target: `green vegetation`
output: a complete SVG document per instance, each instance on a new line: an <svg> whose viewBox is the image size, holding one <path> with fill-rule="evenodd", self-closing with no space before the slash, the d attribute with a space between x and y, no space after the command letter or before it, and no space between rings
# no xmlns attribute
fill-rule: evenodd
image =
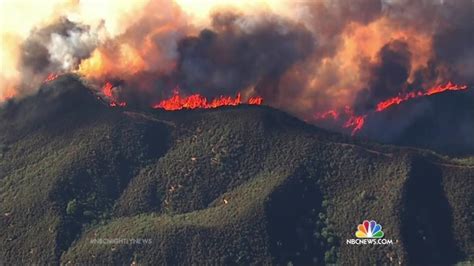
<svg viewBox="0 0 474 266"><path fill-rule="evenodd" d="M44 88L38 95L0 109L0 230L0 262L7 264L132 264L283 264L287 265L336 264L454 263L465 261L473 254L473 207L474 169L470 161L454 160L430 152L366 143L357 143L348 138L310 126L282 112L266 107L244 106L206 110L167 112L156 110L146 111L110 108L100 103L75 79L64 77L54 82L51 88ZM395 245L373 246L355 246L345 244L346 239L354 237L356 226L365 219L373 219L382 224L386 238L396 241ZM119 238L133 243L96 243Z"/></svg>

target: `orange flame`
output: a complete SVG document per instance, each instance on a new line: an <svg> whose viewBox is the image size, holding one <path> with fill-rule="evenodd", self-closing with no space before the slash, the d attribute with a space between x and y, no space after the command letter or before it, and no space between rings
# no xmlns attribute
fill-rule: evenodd
<svg viewBox="0 0 474 266"><path fill-rule="evenodd" d="M109 104L111 107L126 107L127 105L127 103L125 102L116 102L114 101Z"/></svg>
<svg viewBox="0 0 474 266"><path fill-rule="evenodd" d="M376 111L379 112L384 110L394 105L397 105L407 100L424 96L429 96L435 94L441 93L447 91L452 91L463 90L467 89L467 85L457 85L449 81L446 85L439 85L429 89L424 92L420 91L416 92L411 92L404 95L400 95L392 98L390 98L381 102L376 105Z"/></svg>
<svg viewBox="0 0 474 266"><path fill-rule="evenodd" d="M16 95L16 90L13 88L8 88L0 94L0 103L4 101L7 101L15 97Z"/></svg>
<svg viewBox="0 0 474 266"><path fill-rule="evenodd" d="M58 78L59 76L58 74L54 73L50 73L46 78L44 81L44 83L50 82Z"/></svg>
<svg viewBox="0 0 474 266"><path fill-rule="evenodd" d="M228 96L222 96L215 98L210 101L202 95L198 94L194 94L189 96L183 97L180 94L178 90L175 90L173 96L168 99L162 101L152 106L154 109L161 108L167 110L195 109L199 108L202 109L206 109L215 108L223 106L234 106L242 104L241 96L239 92L235 98ZM247 104L254 105L260 105L264 102L262 97L251 97L247 102Z"/></svg>
<svg viewBox="0 0 474 266"><path fill-rule="evenodd" d="M359 131L363 128L365 121L366 115L362 115L364 116L352 116L347 120L343 126L345 128L352 128L352 130L351 135L353 136Z"/></svg>
<svg viewBox="0 0 474 266"><path fill-rule="evenodd" d="M362 129L365 123L365 119L367 115L355 115L355 112L349 106L345 106L344 112L348 118L344 124L343 125L344 128L352 128L351 135L353 136L359 131Z"/></svg>
<svg viewBox="0 0 474 266"><path fill-rule="evenodd" d="M109 98L113 98L112 91L113 87L112 83L108 82L106 82L102 88L102 92L105 96Z"/></svg>
<svg viewBox="0 0 474 266"><path fill-rule="evenodd" d="M345 106L342 114L335 110L330 110L323 112L314 114L314 118L317 120L326 120L330 119L334 120L338 120L342 117L344 117L345 121L343 125L341 125L345 128L352 128L352 130L351 135L355 135L357 132L363 128L365 121L366 115L355 115L355 113L350 106Z"/></svg>
<svg viewBox="0 0 474 266"><path fill-rule="evenodd" d="M315 115L315 119L318 120L325 120L331 118L335 120L337 120L339 117L339 113L335 110L331 110L320 113L316 113Z"/></svg>
<svg viewBox="0 0 474 266"><path fill-rule="evenodd" d="M404 95L396 96L380 102L376 106L375 111L380 112L390 108L403 102L412 99L424 96L429 96L435 94L441 93L447 91L451 91L466 90L468 87L465 85L457 85L451 82L449 82L444 85L439 85L431 88L426 91L411 92ZM343 113L343 117L345 118L345 122L342 126L345 128L352 128L351 135L354 135L363 128L367 114L361 115L355 115L354 111L348 106L345 106ZM317 113L313 116L317 120L329 120L327 119L338 120L342 116L338 111L334 110L328 110L328 111Z"/></svg>
<svg viewBox="0 0 474 266"><path fill-rule="evenodd" d="M253 105L262 105L263 103L263 98L259 96L254 96L256 97L252 97L248 99L248 104Z"/></svg>
<svg viewBox="0 0 474 266"><path fill-rule="evenodd" d="M106 82L103 86L101 90L105 97L110 100L109 106L112 107L123 107L127 106L127 103L122 101L116 101L112 91L113 87L114 87L112 83L108 82Z"/></svg>

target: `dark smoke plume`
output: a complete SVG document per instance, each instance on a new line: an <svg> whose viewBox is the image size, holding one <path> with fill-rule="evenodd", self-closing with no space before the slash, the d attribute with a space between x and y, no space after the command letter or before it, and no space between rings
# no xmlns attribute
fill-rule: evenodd
<svg viewBox="0 0 474 266"><path fill-rule="evenodd" d="M177 48L177 65L175 70L168 74L158 75L154 73L141 72L132 77L121 86L121 93L122 99L133 104L137 102L148 105L171 95L173 89L178 86L183 91L190 93L199 93L209 97L213 97L221 95L235 95L239 92L248 89L254 94L264 97L269 103L281 93L286 94L286 88L282 88L279 83L281 78L292 66L303 61L314 52L316 44L315 36L301 24L297 24L274 15L263 18L256 19L243 16L235 13L223 12L213 14L211 27L203 30L196 36L187 36L178 41ZM152 91L144 89L142 95L134 95L134 90L130 87L154 87Z"/></svg>
<svg viewBox="0 0 474 266"><path fill-rule="evenodd" d="M378 54L379 61L376 65L369 66L369 73L368 87L365 89L359 92L355 105L357 111L361 112L362 111L373 110L376 104L381 101L396 95L402 91L406 91L407 85L407 81L411 68L411 54L407 44L401 41L393 41L382 47Z"/></svg>
<svg viewBox="0 0 474 266"><path fill-rule="evenodd" d="M200 32L199 36L185 38L179 44L179 61L177 70L178 81L182 87L192 90L203 90L205 94L233 94L251 86L255 86L255 92L270 100L278 94L280 78L292 65L304 59L314 51L315 40L311 33L300 24L295 24L276 17L269 17L260 22L254 22L250 29L242 28L241 24L248 23L253 23L238 15L229 13L219 13L214 15L211 29L206 29Z"/></svg>

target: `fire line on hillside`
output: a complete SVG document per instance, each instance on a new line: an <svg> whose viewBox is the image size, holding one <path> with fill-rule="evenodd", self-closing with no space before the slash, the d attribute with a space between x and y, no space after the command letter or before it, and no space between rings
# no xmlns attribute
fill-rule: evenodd
<svg viewBox="0 0 474 266"><path fill-rule="evenodd" d="M453 91L466 90L469 88L465 85L459 85L449 82L444 85L435 86L425 91L421 91L411 92L405 94L401 94L395 97L390 98L382 101L376 104L375 112L381 112L391 108L404 102L413 99L426 96L430 96L436 94L442 93L448 91ZM338 120L342 117L346 118L343 127L352 129L351 134L354 135L363 128L367 114L355 115L354 111L349 106L345 106L342 112L335 110L330 110L323 112L316 113L314 116L315 119L319 121L324 120Z"/></svg>
<svg viewBox="0 0 474 266"><path fill-rule="evenodd" d="M169 111L188 109L211 109L226 106L237 106L242 104L255 105L262 105L264 101L263 97L257 96L250 97L247 101L243 101L240 92L235 97L229 96L221 96L209 99L197 93L186 96L182 95L179 88L174 88L172 96L157 103L149 106L154 109L163 109ZM450 81L445 84L432 87L424 91L415 91L409 92L378 102L373 111L378 112L382 112L406 101L422 97L426 97L450 91L459 91L468 89L467 85L458 85ZM343 110L331 110L315 113L313 118L317 121L325 121L329 120L342 121L342 127L350 129L353 136L357 134L364 126L368 113L358 115L350 106L344 106ZM127 102L117 100L113 92L114 85L110 82L106 82L101 88L101 92L106 101L108 101L110 107L127 107ZM54 73L50 73L44 81L44 83L52 82L61 75Z"/></svg>

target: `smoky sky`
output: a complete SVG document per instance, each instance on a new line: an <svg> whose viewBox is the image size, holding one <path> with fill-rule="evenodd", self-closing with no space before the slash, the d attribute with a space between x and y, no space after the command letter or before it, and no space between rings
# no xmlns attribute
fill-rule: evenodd
<svg viewBox="0 0 474 266"><path fill-rule="evenodd" d="M41 28L33 30L28 38L24 42L21 47L21 51L19 63L25 79L31 78L31 75L39 75L56 71L65 71L72 70L77 63L83 59L89 57L95 46L89 38L84 38L82 34L88 34L90 30L88 26L75 23L65 18L60 18L53 23ZM69 59L73 61L70 69L65 69L64 65L68 62ZM56 48L54 42L64 42Z"/></svg>
<svg viewBox="0 0 474 266"><path fill-rule="evenodd" d="M469 18L466 18L466 21L471 21L464 24L461 23L455 27L453 26L449 27L449 28L434 35L434 48L436 61L437 60L450 66L452 71L453 79L470 84L474 84L474 11L474 7L471 5L471 12ZM470 1L472 5L474 5L474 1Z"/></svg>
<svg viewBox="0 0 474 266"><path fill-rule="evenodd" d="M253 93L263 97L270 102L281 93L288 92L278 84L281 78L292 66L303 61L315 51L317 43L314 35L302 24L295 23L277 16L272 15L256 20L231 12L213 13L211 26L203 29L195 36L186 36L177 41L177 61L176 68L170 73L158 74L145 71L138 73L130 79L123 82L116 82L122 85L119 93L123 100L130 102L148 105L170 95L173 89L178 87L187 94L198 93L208 97L214 97L220 95L235 95L241 91L253 87ZM155 88L151 90L143 89L141 95L135 95L131 87L140 87Z"/></svg>
<svg viewBox="0 0 474 266"><path fill-rule="evenodd" d="M334 56L343 43L341 35L348 24L353 23L358 23L363 25L367 25L383 15L383 1L379 0L363 0L353 1L335 0L333 1L302 1L303 8L308 14L307 24L319 41L318 49L314 59L318 61L326 56Z"/></svg>
<svg viewBox="0 0 474 266"><path fill-rule="evenodd" d="M265 97L267 102L296 95L296 90L315 90L313 101L319 103L332 99L321 99L333 94L325 90L324 82L337 81L338 77L315 77L321 81L318 88L310 87L312 76L323 60L334 57L344 45L342 35L349 25L366 25L382 17L390 19L390 23L401 29L411 29L432 35L433 53L426 67L416 70L414 81L408 84L407 79L411 69L410 60L417 56L403 40L392 40L384 45L378 53L378 62L361 62L360 72L368 73L364 87L355 99L358 108L369 109L378 101L404 91L430 83L442 74L460 83L473 81L474 49L472 45L474 37L473 2L469 0L438 1L382 0L359 0L350 2L336 0L332 1L302 1L294 4L300 6L302 16L296 20L268 12L258 17L231 11L217 11L212 14L210 25L194 34L189 34L184 23L177 23L175 32L162 35L153 34L146 40L147 34L157 27L168 22L168 16L143 17L121 36L102 44L104 51L109 45L109 58L115 57L124 41L138 47L151 40L158 54L165 59L151 59L159 63L174 66L170 71L160 71L167 68L153 65L120 82L125 89L120 90L123 98L138 99L143 103L165 97L177 86L188 92L199 92L207 96L231 94L254 87L254 93ZM82 60L89 57L94 49L100 44L89 26L62 18L49 25L34 30L21 46L20 68L25 77L57 71L64 72L74 70ZM281 78L299 64L297 79L287 75L293 82L282 85ZM118 80L124 77L110 73L106 79ZM144 95L132 95L135 89ZM126 64L118 60L115 64ZM149 7L160 6L151 3Z"/></svg>
<svg viewBox="0 0 474 266"><path fill-rule="evenodd" d="M355 104L357 111L365 111L373 109L377 103L400 93L407 85L407 80L410 72L411 66L410 62L411 56L407 43L400 41L392 41L382 47L378 54L378 63L369 66L369 76L368 85L366 89L360 91Z"/></svg>
<svg viewBox="0 0 474 266"><path fill-rule="evenodd" d="M391 97L414 90L419 91L446 81L470 85L474 84L474 4L473 0L431 1L397 0L317 1L295 1L294 5L299 7L298 16L288 17L268 11L258 15L241 11L217 10L211 15L209 25L202 29L190 25L178 11L172 15L160 14L160 1L153 0L148 8L156 10L139 19L121 35L100 43L91 27L62 18L45 27L33 30L21 47L20 68L24 82L37 75L45 75L51 72L65 72L76 69L81 60L88 58L97 47L113 66L129 64L120 58L121 48L124 44L137 50L147 66L124 76L122 71L110 71L96 81L98 89L106 81L113 81L117 97L131 105L149 106L170 96L175 88L179 87L184 94L199 93L209 97L224 95L234 95L243 91L262 96L267 104L278 107L305 119L317 112L325 111L329 108L344 108L348 103L358 115L373 112L377 103ZM351 29L363 27L382 18L388 22L390 30L427 36L427 64L415 67L414 61L420 56L408 40L402 38L386 40L374 50L375 59L358 58L357 68L350 68L354 73L337 71L339 66L345 64L345 58L337 58L346 44L344 39L352 34ZM338 81L352 76L360 77L353 86ZM348 86L353 93L348 93L340 86ZM352 94L340 101L338 96ZM351 65L355 61L351 58L346 58ZM173 28L170 30L154 30L162 28ZM329 61L330 67L322 68ZM152 51L143 51L143 47Z"/></svg>
<svg viewBox="0 0 474 266"><path fill-rule="evenodd" d="M446 1L442 0L424 1L415 1L399 0L397 1L386 1L386 14L403 27L411 27L425 33L432 34L432 42L433 54L428 66L421 72L424 72L424 80L421 80L418 76L417 85L420 86L421 81L428 82L433 79L434 72L439 72L439 68L445 68L446 74L446 78L458 83L473 84L474 80L474 44L474 1L470 0L456 0Z"/></svg>
<svg viewBox="0 0 474 266"><path fill-rule="evenodd" d="M384 112L375 112L376 104L393 97L414 91L419 92L451 81L457 84L468 86L471 92L474 83L474 0L363 0L293 1L298 11L296 15L287 16L269 11L258 13L225 9L217 9L210 16L210 23L204 27L198 27L175 5L164 6L162 0L151 0L145 13L119 35L109 38L99 29L63 18L55 20L52 24L34 29L20 47L19 69L22 84L39 84L51 72L64 73L77 70L80 63L98 51L104 60L105 71L88 76L88 84L103 97L100 89L106 81L113 83L113 101L126 101L129 107L148 108L171 96L175 88L179 88L183 95L198 93L210 98L223 95L232 96L242 92L245 96L262 96L265 104L282 109L304 120L329 129L351 134L353 128L346 128L344 115L365 117L365 125L358 135L382 142L412 145L403 139L424 136L428 139L425 147L472 146L472 111L473 93L457 92L417 99L411 103L404 103ZM333 109L343 116L318 121L316 114L323 113ZM375 43L366 43L363 34L370 34L373 29L383 31L374 34ZM453 97L447 105L444 96L462 94L460 98ZM139 57L137 61L123 56L124 52ZM449 143L450 132L460 142ZM352 47L371 49L353 53ZM464 104L456 104L461 99L465 100Z"/></svg>
<svg viewBox="0 0 474 266"><path fill-rule="evenodd" d="M408 43L398 40L391 41L382 47L378 53L378 64L366 65L361 68L369 68L369 77L367 81L367 87L358 93L354 106L356 110L364 112L374 109L377 102L414 90L422 90L434 85L441 80L450 81L460 84L472 85L474 81L474 26L474 1L456 0L454 1L387 1L385 11L388 17L394 18L401 27L412 27L425 32L433 32L432 44L433 52L426 65L416 70L412 80L408 80L411 69L411 57L418 56L410 51Z"/></svg>
<svg viewBox="0 0 474 266"><path fill-rule="evenodd" d="M212 28L202 30L198 36L185 38L179 44L178 80L182 86L191 90L198 89L208 94L218 92L222 94L234 93L251 85L255 85L256 91L262 96L271 97L278 93L278 80L292 65L310 55L314 51L315 41L311 33L301 25L295 24L276 18L271 18L254 26L251 31L247 31L238 24L243 22L241 17L231 14L220 14L213 16Z"/></svg>

